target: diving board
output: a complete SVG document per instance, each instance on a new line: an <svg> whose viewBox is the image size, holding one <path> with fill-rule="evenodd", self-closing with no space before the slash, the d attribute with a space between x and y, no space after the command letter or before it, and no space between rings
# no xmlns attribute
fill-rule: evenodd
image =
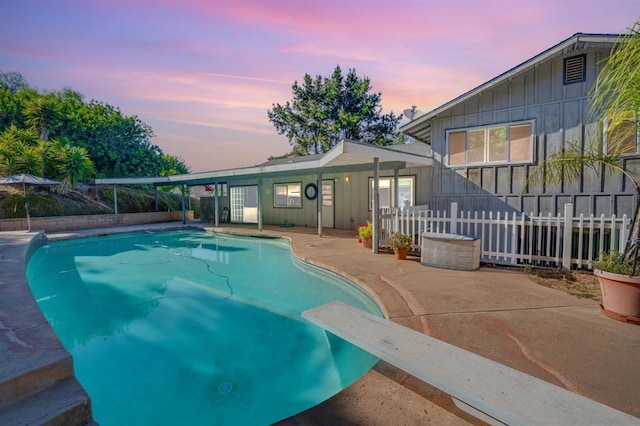
<svg viewBox="0 0 640 426"><path fill-rule="evenodd" d="M337 301L302 312L303 318L452 396L459 407L482 420L492 424L524 425L577 424L640 425L640 419L562 388L447 343Z"/></svg>

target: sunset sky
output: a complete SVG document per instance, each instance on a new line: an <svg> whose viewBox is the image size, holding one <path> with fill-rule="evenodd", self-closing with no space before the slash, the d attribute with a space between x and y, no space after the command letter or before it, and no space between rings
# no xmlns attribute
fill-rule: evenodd
<svg viewBox="0 0 640 426"><path fill-rule="evenodd" d="M293 81L301 81L305 74L328 76L337 65L371 79L373 91L382 93L383 112L399 113L415 104L424 113L488 80L578 32L593 33L622 33L640 17L640 0L282 0L95 0L0 0L0 72L19 71L31 86L53 92L68 86L84 95L86 101L93 99L119 107L125 115L135 115L151 126L157 136L151 140L166 153L182 157L194 172L255 165L270 156L290 152L288 140L276 132L266 115L272 104L290 101Z"/></svg>

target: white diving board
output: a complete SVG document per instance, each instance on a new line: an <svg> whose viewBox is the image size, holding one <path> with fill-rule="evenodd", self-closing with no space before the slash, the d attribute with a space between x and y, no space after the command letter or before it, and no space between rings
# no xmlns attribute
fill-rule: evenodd
<svg viewBox="0 0 640 426"><path fill-rule="evenodd" d="M526 425L572 425L576 424L619 425L640 425L640 419L562 388L447 343L337 301L302 312L303 318L452 396L459 407L480 419L491 424Z"/></svg>

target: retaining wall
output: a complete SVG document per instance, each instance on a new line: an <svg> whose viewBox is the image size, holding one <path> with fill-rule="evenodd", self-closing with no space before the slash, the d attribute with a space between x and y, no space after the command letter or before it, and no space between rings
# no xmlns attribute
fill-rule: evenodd
<svg viewBox="0 0 640 426"><path fill-rule="evenodd" d="M182 211L173 211L169 212L154 212L115 214L87 215L40 217L31 217L31 230L43 230L46 232L51 232L109 227L116 226L127 226L153 223L183 221ZM4 219L0 220L0 231L14 231L27 229L27 218L19 218L17 219ZM190 221L194 219L193 211L186 211L186 220Z"/></svg>

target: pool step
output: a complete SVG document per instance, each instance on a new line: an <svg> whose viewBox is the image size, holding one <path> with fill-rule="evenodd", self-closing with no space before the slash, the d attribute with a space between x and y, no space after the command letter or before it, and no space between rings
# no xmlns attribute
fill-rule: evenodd
<svg viewBox="0 0 640 426"><path fill-rule="evenodd" d="M61 381L73 376L73 363L70 354L61 347L37 348L23 346L10 341L4 348L3 352L5 356L3 361L8 368L3 369L0 379L0 409L27 397L41 392ZM19 332L13 336L20 336ZM20 337L15 337L16 341Z"/></svg>
<svg viewBox="0 0 640 426"><path fill-rule="evenodd" d="M0 425L28 425L32 424L63 425L84 425L91 422L91 405L89 397L75 378L72 357L65 349L41 312L32 295L25 276L25 258L45 241L44 233L7 235L0 232Z"/></svg>
<svg viewBox="0 0 640 426"><path fill-rule="evenodd" d="M7 425L84 425L93 424L90 399L80 384L74 377L70 377L36 394L29 396L0 409L0 424Z"/></svg>

